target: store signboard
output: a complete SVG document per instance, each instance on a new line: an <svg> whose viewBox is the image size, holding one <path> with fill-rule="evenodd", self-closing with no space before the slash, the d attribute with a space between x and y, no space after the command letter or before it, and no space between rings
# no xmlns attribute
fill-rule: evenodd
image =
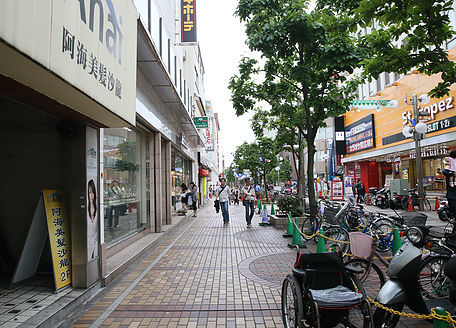
<svg viewBox="0 0 456 328"><path fill-rule="evenodd" d="M375 148L375 133L374 118L374 114L371 114L345 127L346 149L347 154L353 153L361 151L372 148Z"/></svg>
<svg viewBox="0 0 456 328"><path fill-rule="evenodd" d="M340 179L336 180L335 179L331 181L331 200L344 200L344 182L341 180Z"/></svg>
<svg viewBox="0 0 456 328"><path fill-rule="evenodd" d="M43 194L48 232L51 252L54 275L56 289L57 291L71 284L72 277L71 272L71 245L69 225L65 209L65 201L62 192L57 190L43 190Z"/></svg>
<svg viewBox="0 0 456 328"><path fill-rule="evenodd" d="M347 197L352 197L354 196L353 191L353 183L354 185L353 177L349 176L344 176L344 192Z"/></svg>
<svg viewBox="0 0 456 328"><path fill-rule="evenodd" d="M181 42L197 42L196 31L196 0L181 0Z"/></svg>
<svg viewBox="0 0 456 328"><path fill-rule="evenodd" d="M379 109L384 107L387 108L397 108L398 106L398 101L396 100L387 100L381 99L383 100L356 100L352 101L351 106L351 108L359 110L360 109Z"/></svg>
<svg viewBox="0 0 456 328"><path fill-rule="evenodd" d="M83 0L76 1L48 0L5 0L0 2L0 38L27 55L126 121L135 124L136 71L137 13L132 0L107 0L103 1Z"/></svg>
<svg viewBox="0 0 456 328"><path fill-rule="evenodd" d="M206 116L202 116L204 117L194 117L193 119L194 125L195 123L196 128L208 128L209 122L209 118Z"/></svg>
<svg viewBox="0 0 456 328"><path fill-rule="evenodd" d="M205 148L207 151L211 151L214 150L214 141L213 134L214 136L213 129L214 125L213 123L213 119L212 117L208 117L208 124L207 128L201 130L203 135L203 140Z"/></svg>

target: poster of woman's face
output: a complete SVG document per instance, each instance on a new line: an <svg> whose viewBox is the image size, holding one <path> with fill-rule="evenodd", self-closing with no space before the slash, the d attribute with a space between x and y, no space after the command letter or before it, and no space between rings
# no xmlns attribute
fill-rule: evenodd
<svg viewBox="0 0 456 328"><path fill-rule="evenodd" d="M95 184L93 180L90 180L88 184L88 215L93 223L96 217L97 208L96 189Z"/></svg>

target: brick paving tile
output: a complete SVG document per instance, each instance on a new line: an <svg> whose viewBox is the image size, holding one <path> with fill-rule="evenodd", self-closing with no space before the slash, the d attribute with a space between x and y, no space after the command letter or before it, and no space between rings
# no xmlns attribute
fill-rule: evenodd
<svg viewBox="0 0 456 328"><path fill-rule="evenodd" d="M95 304L75 323L73 327L91 326L115 327L283 327L280 306L281 283L286 275L290 273L295 259L295 253L287 247L288 240L282 237L282 231L271 227L260 227L261 217L255 214L251 229L246 228L243 206L230 206L230 225L223 225L221 214L216 214L210 204L199 211L197 219L188 219L164 242L121 278L108 287L103 297ZM402 319L397 327L431 327L432 325L419 320ZM316 245L311 240L308 244L308 251L315 251Z"/></svg>

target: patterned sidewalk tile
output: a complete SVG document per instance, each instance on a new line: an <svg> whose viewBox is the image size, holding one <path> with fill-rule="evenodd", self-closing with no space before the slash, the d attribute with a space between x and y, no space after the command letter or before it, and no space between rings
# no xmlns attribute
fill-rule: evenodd
<svg viewBox="0 0 456 328"><path fill-rule="evenodd" d="M115 283L99 302L94 304L72 327L89 327L95 323L106 327L283 327L280 308L281 300L280 295L282 282L293 266L296 254L287 247L288 240L282 237L283 231L270 227L260 227L261 216L255 215L251 230L246 228L243 206L230 206L230 224L224 225L220 214L216 214L210 204L198 212L198 218L186 221L169 238L166 242L151 253L129 273ZM399 327L430 327L430 325L416 320L401 320ZM309 241L309 252L314 250L314 243Z"/></svg>

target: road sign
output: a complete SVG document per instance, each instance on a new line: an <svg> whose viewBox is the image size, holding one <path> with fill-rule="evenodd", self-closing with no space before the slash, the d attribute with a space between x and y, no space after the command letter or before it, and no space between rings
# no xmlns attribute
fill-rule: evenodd
<svg viewBox="0 0 456 328"><path fill-rule="evenodd" d="M194 117L193 120L196 127L197 128L208 128L209 125L208 122L209 121L207 116L202 116L204 117Z"/></svg>

